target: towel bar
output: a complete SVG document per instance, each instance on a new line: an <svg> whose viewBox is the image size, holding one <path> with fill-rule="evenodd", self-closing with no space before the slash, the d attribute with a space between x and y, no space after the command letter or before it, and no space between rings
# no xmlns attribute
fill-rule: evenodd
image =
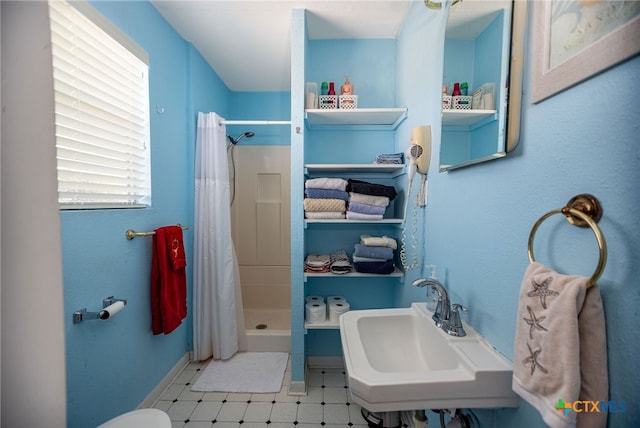
<svg viewBox="0 0 640 428"><path fill-rule="evenodd" d="M533 243L536 231L541 224L548 218L556 214L563 214L567 217L567 221L572 224L581 227L590 227L594 233L598 243L599 251L599 261L596 269L588 281L588 287L592 286L598 279L604 270L607 258L607 248L605 239L597 223L600 219L602 215L602 209L600 203L593 195L583 194L575 197L570 200L565 207L550 211L542 216L534 225L529 235L528 248L528 254L530 262L535 262L533 250Z"/></svg>
<svg viewBox="0 0 640 428"><path fill-rule="evenodd" d="M145 232L137 232L131 229L128 229L125 234L127 240L131 240L135 238L136 237L141 237L155 235L155 231ZM180 227L184 230L189 230L188 226L184 226L179 224L176 225Z"/></svg>

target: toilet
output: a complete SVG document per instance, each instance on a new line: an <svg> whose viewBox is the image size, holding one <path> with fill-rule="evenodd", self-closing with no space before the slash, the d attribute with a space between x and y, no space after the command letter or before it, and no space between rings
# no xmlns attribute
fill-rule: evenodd
<svg viewBox="0 0 640 428"><path fill-rule="evenodd" d="M98 428L171 428L171 422L169 416L163 411L156 409L140 409L123 414L112 419L97 427Z"/></svg>

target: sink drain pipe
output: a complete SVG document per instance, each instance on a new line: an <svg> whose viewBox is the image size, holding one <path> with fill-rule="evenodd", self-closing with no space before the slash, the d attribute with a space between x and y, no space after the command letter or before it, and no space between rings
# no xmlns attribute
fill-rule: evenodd
<svg viewBox="0 0 640 428"><path fill-rule="evenodd" d="M402 425L399 411L383 412L371 412L361 407L361 415L371 428L398 428Z"/></svg>
<svg viewBox="0 0 640 428"><path fill-rule="evenodd" d="M370 428L398 428L404 425L409 428L426 428L428 423L424 410L407 411L375 412L371 412L361 407L361 415L367 423ZM439 414L440 428L474 428L479 426L474 423L474 418L468 415L457 409L432 409L432 411ZM445 414L451 416L450 421L445 425Z"/></svg>
<svg viewBox="0 0 640 428"><path fill-rule="evenodd" d="M462 412L458 409L432 409L432 411L439 414L440 428L474 428L473 420L471 416L466 414ZM445 413L451 416L451 420L445 425L444 420Z"/></svg>
<svg viewBox="0 0 640 428"><path fill-rule="evenodd" d="M427 428L428 421L424 410L416 410L414 411L402 411L401 414L402 423L409 428Z"/></svg>

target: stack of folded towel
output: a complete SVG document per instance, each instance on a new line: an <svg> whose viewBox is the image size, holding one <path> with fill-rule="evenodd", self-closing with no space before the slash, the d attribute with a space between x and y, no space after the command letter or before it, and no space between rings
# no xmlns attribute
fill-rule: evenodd
<svg viewBox="0 0 640 428"><path fill-rule="evenodd" d="M330 253L330 272L336 274L344 274L349 273L354 269L345 250L338 250Z"/></svg>
<svg viewBox="0 0 640 428"><path fill-rule="evenodd" d="M357 220L379 220L383 218L386 208L391 200L395 198L397 193L394 187L357 180L349 179L347 189L349 197L348 209L345 218Z"/></svg>
<svg viewBox="0 0 640 428"><path fill-rule="evenodd" d="M400 153L387 154L383 154L377 155L374 163L379 164L404 164L404 153L400 152Z"/></svg>
<svg viewBox="0 0 640 428"><path fill-rule="evenodd" d="M305 260L304 271L308 273L324 273L345 274L350 272L354 269L345 250L337 250L329 254L308 254Z"/></svg>
<svg viewBox="0 0 640 428"><path fill-rule="evenodd" d="M305 193L304 204L305 218L312 219L345 219L346 206L349 196L346 190L348 183L346 180L339 178L314 178L305 181Z"/></svg>
<svg viewBox="0 0 640 428"><path fill-rule="evenodd" d="M395 268L393 259L395 250L397 249L397 242L392 238L384 236L380 237L365 235L361 235L361 239L360 243L355 245L353 259L354 269L358 272L364 273L389 274L393 272Z"/></svg>
<svg viewBox="0 0 640 428"><path fill-rule="evenodd" d="M313 273L329 273L330 269L331 260L329 255L315 254L308 254L305 260L304 272Z"/></svg>

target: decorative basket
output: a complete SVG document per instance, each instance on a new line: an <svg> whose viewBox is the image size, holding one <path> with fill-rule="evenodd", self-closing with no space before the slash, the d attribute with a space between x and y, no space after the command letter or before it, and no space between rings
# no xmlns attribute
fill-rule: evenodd
<svg viewBox="0 0 640 428"><path fill-rule="evenodd" d="M336 95L320 95L319 98L319 103L318 108L321 109L337 109L338 107L338 96Z"/></svg>
<svg viewBox="0 0 640 428"><path fill-rule="evenodd" d="M444 110L448 110L452 108L452 96L448 95L443 95L442 98L442 109Z"/></svg>
<svg viewBox="0 0 640 428"><path fill-rule="evenodd" d="M357 108L357 102L358 96L356 95L340 95L339 98L339 108L342 109L353 109Z"/></svg>
<svg viewBox="0 0 640 428"><path fill-rule="evenodd" d="M472 103L472 97L470 96L452 96L453 100L452 107L454 109L471 109Z"/></svg>

